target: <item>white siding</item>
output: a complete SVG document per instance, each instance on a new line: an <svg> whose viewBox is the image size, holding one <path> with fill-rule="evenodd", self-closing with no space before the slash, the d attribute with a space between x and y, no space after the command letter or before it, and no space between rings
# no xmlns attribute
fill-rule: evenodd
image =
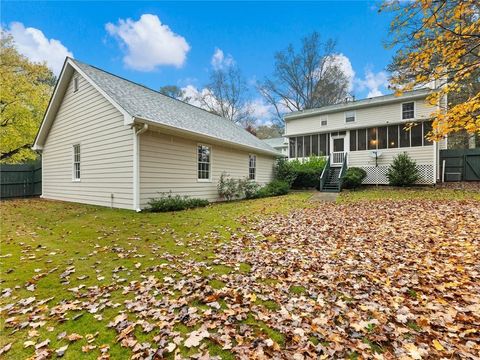
<svg viewBox="0 0 480 360"><path fill-rule="evenodd" d="M411 158L417 162L417 165L429 164L430 166L434 161L434 148L432 144L428 146L411 147L390 149L384 149L378 150L382 153L378 160L378 165L390 165L394 157L406 151ZM375 158L370 156L372 150L366 151L353 151L348 153L348 167L375 166Z"/></svg>
<svg viewBox="0 0 480 360"><path fill-rule="evenodd" d="M308 134L322 132L379 126L396 123L401 123L402 105L403 100L398 103L374 106L355 110L356 116L356 122L347 124L345 122L345 111L339 111L328 114L317 115L303 118L291 119L286 119L285 135L290 136L300 134ZM411 100L415 102L415 116L417 120L425 119L429 118L431 113L435 111L436 107L428 104L423 100ZM321 120L327 120L327 126L321 126ZM408 100L404 102L412 102Z"/></svg>
<svg viewBox="0 0 480 360"><path fill-rule="evenodd" d="M79 92L73 93L73 77L71 80L45 143L43 151L43 197L53 199L108 206L133 209L133 131L124 125L123 115L109 102L87 81L77 74L73 75L79 77ZM81 180L77 182L72 180L73 144L81 144Z"/></svg>
<svg viewBox="0 0 480 360"><path fill-rule="evenodd" d="M248 176L249 151L236 150L213 144L206 144L211 146L211 182L197 182L197 141L150 131L140 136L140 204L143 209L151 198L158 197L160 193L171 192L175 194L186 195L192 197L203 198L213 201L218 201L217 185L222 172L226 172L233 178L244 178ZM257 171L256 181L263 184L269 182L273 177L273 170L274 158L256 153L257 159L256 173Z"/></svg>

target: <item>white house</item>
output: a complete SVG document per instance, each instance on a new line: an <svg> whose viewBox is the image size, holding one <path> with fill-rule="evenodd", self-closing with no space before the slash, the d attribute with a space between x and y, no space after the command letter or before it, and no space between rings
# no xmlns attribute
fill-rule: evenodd
<svg viewBox="0 0 480 360"><path fill-rule="evenodd" d="M218 200L217 185L220 176L223 171L236 178L249 178L263 184L269 182L273 176L273 164L279 153L265 143L230 121L188 104L163 95L155 91L76 60L67 57L34 144L34 149L42 152L42 194L44 198L138 210L144 208L150 199L166 192L207 199L211 201Z"/></svg>
<svg viewBox="0 0 480 360"><path fill-rule="evenodd" d="M436 142L429 141L425 137L432 127L432 123L429 119L431 114L436 108L425 101L431 89L421 89L405 93L401 96L389 95L342 103L315 109L289 113L285 117L285 135L289 140L289 158L302 158L314 155L328 155L331 169L330 178L338 175L341 167L360 167L366 170L367 174L364 184L387 184L386 172L396 155L405 152L416 161L421 177L419 184L434 184L439 176L439 150L446 148L446 139ZM408 122L416 124L409 131L405 127Z"/></svg>
<svg viewBox="0 0 480 360"><path fill-rule="evenodd" d="M263 141L270 146L286 157L288 157L288 150L289 146L288 145L289 143L288 138L282 137L278 137L276 138L265 139L261 140Z"/></svg>

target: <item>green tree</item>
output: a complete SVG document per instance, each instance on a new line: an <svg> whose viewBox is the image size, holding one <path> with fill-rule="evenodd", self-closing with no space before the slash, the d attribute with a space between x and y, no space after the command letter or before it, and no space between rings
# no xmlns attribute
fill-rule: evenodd
<svg viewBox="0 0 480 360"><path fill-rule="evenodd" d="M0 64L0 82L2 88L0 94L0 162L15 163L33 159L37 156L31 148L49 101L55 81L55 76L45 64L33 63L17 51L12 37L3 31L1 35Z"/></svg>
<svg viewBox="0 0 480 360"><path fill-rule="evenodd" d="M388 180L390 185L397 186L409 186L413 184L420 179L419 171L414 160L410 158L407 153L403 153L397 155L388 169L386 176Z"/></svg>

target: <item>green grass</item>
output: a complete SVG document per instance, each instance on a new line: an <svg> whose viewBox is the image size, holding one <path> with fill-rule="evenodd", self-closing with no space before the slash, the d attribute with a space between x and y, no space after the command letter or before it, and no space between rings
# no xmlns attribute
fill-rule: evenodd
<svg viewBox="0 0 480 360"><path fill-rule="evenodd" d="M342 191L337 199L337 203L346 203L360 201L394 200L412 200L416 199L431 200L460 200L471 199L480 200L480 192L472 190L464 190L444 189L432 187L395 188L382 186L377 187L372 187L364 188L354 191Z"/></svg>
<svg viewBox="0 0 480 360"><path fill-rule="evenodd" d="M245 273L251 270L250 264L240 264L236 268L213 264L216 254L212 251L218 243L229 241L231 234L248 231L250 222L277 213L285 213L293 209L312 206L308 199L311 193L296 193L290 195L272 198L217 204L202 208L170 213L136 213L131 211L36 199L7 201L1 203L1 289L12 288L12 297L0 298L0 307L34 295L37 300L54 297L47 305L52 306L64 299L74 299L74 294L67 290L83 283L86 287L114 283L113 270L122 266L127 269L114 273L126 281L138 280L147 275L154 275L160 278L168 276L178 279L180 275L170 270L157 267L155 272L150 269L166 261L158 258L166 254L181 256L179 261L192 260L206 262L206 269L200 275L210 278L209 283L215 289L223 288L222 275L235 271ZM46 324L38 329L41 340L51 339L50 348L55 349L67 344L67 340L57 340L57 335L64 331L83 335L98 333L94 345L109 344L111 359L129 358L132 353L115 342L116 332L106 326L123 306L124 299L133 297L131 293L124 296L120 289L111 292L111 300L122 304L120 308L114 309L108 308L102 312L103 320L97 321L87 312L77 319L61 323L48 320ZM6 313L0 315L0 347L13 342L12 348L5 356L10 359L23 359L34 355L34 347L23 348L23 343L28 340L28 329L12 332L12 328L5 327ZM86 339L71 343L63 359L96 359L99 354L98 348L84 355L80 348L87 344ZM212 342L208 346L211 355L217 354L223 358L231 358L231 354ZM69 266L75 266L68 285L61 284L60 275ZM267 336L273 335L281 342L281 337L259 322L255 327ZM36 281L36 289L32 292L24 288L27 281ZM138 337L143 341L152 341L153 332ZM184 334L192 330L185 327L177 330ZM190 354L195 349L182 349L182 354ZM43 273L47 274L35 280L35 276ZM104 280L98 280L97 276L103 276ZM76 279L80 276L87 276L87 278ZM74 311L69 317L79 313ZM264 305L274 307L273 303ZM53 273L47 272L57 268Z"/></svg>

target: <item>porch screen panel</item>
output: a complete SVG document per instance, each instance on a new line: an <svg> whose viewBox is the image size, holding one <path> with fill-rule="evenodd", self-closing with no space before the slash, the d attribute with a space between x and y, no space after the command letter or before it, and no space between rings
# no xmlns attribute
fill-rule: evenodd
<svg viewBox="0 0 480 360"><path fill-rule="evenodd" d="M386 149L387 147L387 127L385 126L383 127L378 127L378 149Z"/></svg>
<svg viewBox="0 0 480 360"><path fill-rule="evenodd" d="M357 149L361 151L362 150L366 150L366 134L367 130L365 129L360 129L357 131L358 143Z"/></svg>
<svg viewBox="0 0 480 360"><path fill-rule="evenodd" d="M422 146L423 141L422 140L422 124L420 123L415 125L411 128L411 146Z"/></svg>
<svg viewBox="0 0 480 360"><path fill-rule="evenodd" d="M320 149L319 149L322 155L327 155L328 153L328 138L327 134L321 134L319 135L320 139L320 146L319 144Z"/></svg>
<svg viewBox="0 0 480 360"><path fill-rule="evenodd" d="M298 136L296 142L297 148L296 157L298 158L302 158L303 156L303 138L301 135L299 138Z"/></svg>
<svg viewBox="0 0 480 360"><path fill-rule="evenodd" d="M304 136L304 156L307 157L311 156L311 136Z"/></svg>
<svg viewBox="0 0 480 360"><path fill-rule="evenodd" d="M399 126L397 125L390 125L392 126L388 126L388 148L398 148L398 132Z"/></svg>
<svg viewBox="0 0 480 360"><path fill-rule="evenodd" d="M375 150L377 147L377 141L378 143L377 134L377 128L372 128L368 129L368 149L371 150Z"/></svg>
<svg viewBox="0 0 480 360"><path fill-rule="evenodd" d="M426 121L424 122L423 123L423 145L425 146L434 144L433 143L433 142L425 137L431 132L433 128L432 125L432 121Z"/></svg>
<svg viewBox="0 0 480 360"><path fill-rule="evenodd" d="M289 157L291 158L295 158L296 156L296 138L294 137L290 138L289 139Z"/></svg>
<svg viewBox="0 0 480 360"><path fill-rule="evenodd" d="M356 151L357 149L357 131L355 130L351 130L350 133L350 151Z"/></svg>
<svg viewBox="0 0 480 360"><path fill-rule="evenodd" d="M410 131L411 130L405 129L405 125L400 125L400 147L409 147L410 145Z"/></svg>
<svg viewBox="0 0 480 360"><path fill-rule="evenodd" d="M316 135L312 135L312 155L316 156L320 155L319 152L319 136L318 134Z"/></svg>

